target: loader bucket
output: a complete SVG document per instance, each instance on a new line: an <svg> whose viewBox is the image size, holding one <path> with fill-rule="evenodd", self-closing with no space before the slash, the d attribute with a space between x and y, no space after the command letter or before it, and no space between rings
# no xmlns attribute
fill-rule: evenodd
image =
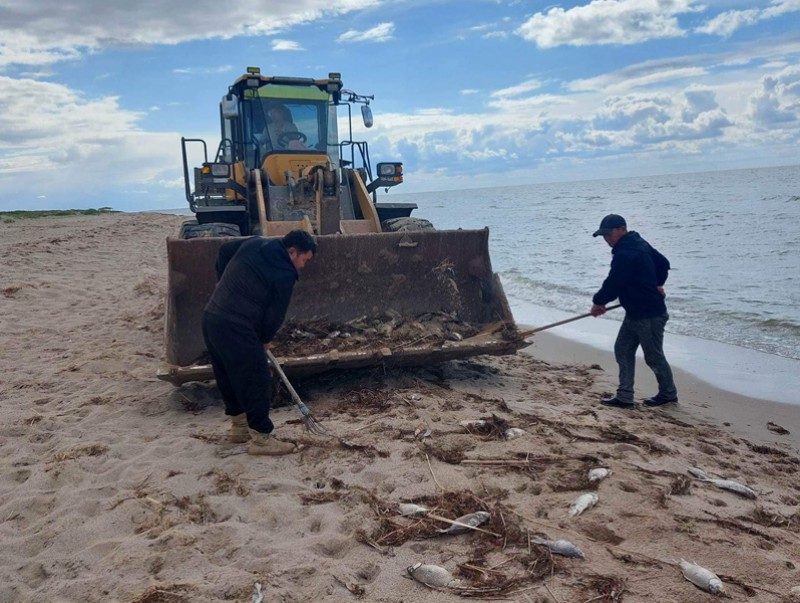
<svg viewBox="0 0 800 603"><path fill-rule="evenodd" d="M299 276L284 325L271 347L288 375L308 375L334 369L374 366L423 365L481 354L511 354L523 346L498 277L492 271L488 250L488 229L472 230L379 233L317 236L318 252ZM169 270L165 333L166 339L166 363L159 372L159 378L175 383L214 378L207 360L200 326L203 309L216 284L214 266L218 248L230 238L200 238L189 240L171 238L167 240Z"/></svg>

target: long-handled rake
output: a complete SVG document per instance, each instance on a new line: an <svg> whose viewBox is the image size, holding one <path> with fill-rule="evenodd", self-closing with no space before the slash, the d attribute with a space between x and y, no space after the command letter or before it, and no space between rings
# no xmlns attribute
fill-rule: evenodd
<svg viewBox="0 0 800 603"><path fill-rule="evenodd" d="M306 429L310 432L316 435L329 436L330 434L327 430L313 415L309 409L303 402L289 381L277 360L270 350L266 350L267 357L276 369L281 379L288 390L293 400L294 404L301 414L303 423Z"/></svg>
<svg viewBox="0 0 800 603"><path fill-rule="evenodd" d="M586 313L540 327L524 331L520 333L521 338L525 339L539 332L558 326L565 324L591 316L591 313ZM606 311L621 307L621 304L606 307Z"/></svg>

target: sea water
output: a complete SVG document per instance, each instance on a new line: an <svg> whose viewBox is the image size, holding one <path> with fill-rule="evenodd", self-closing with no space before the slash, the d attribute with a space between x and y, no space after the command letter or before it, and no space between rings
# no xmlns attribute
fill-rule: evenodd
<svg viewBox="0 0 800 603"><path fill-rule="evenodd" d="M379 202L415 202L419 207L413 215L431 220L438 229L490 228L489 244L493 269L499 273L517 323L537 327L590 311L592 297L609 271L611 253L602 237L591 237L605 214L616 213L626 217L629 229L638 232L669 259L672 266L666 286L669 315L664 348L671 363L719 387L741 394L800 405L800 165L784 167L515 186L488 188L398 195L400 188L380 197ZM599 319L588 318L555 328L552 333L599 348L611 350L623 310L618 309ZM188 215L188 210L166 210Z"/></svg>
<svg viewBox="0 0 800 603"><path fill-rule="evenodd" d="M390 194L380 200L418 203L414 215L430 219L438 229L489 227L491 260L495 271L499 273L517 323L538 326L590 311L592 297L607 274L612 254L602 237L591 237L605 214L616 213L626 217L629 230L635 230L670 260L672 266L666 286L669 315L665 348L671 362L722 388L758 397L800 404L800 166L516 186L413 194ZM585 319L554 329L552 333L611 350L622 309L609 312L604 319Z"/></svg>

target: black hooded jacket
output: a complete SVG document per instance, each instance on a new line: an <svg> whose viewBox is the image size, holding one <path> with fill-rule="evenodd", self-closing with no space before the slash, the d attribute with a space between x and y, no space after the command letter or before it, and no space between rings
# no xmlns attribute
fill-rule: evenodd
<svg viewBox="0 0 800 603"><path fill-rule="evenodd" d="M216 270L219 281L204 311L226 320L252 328L264 344L271 341L282 324L286 314L298 273L291 260L286 249L278 239L269 240L261 237L252 237L226 243L221 246L216 263Z"/></svg>
<svg viewBox="0 0 800 603"><path fill-rule="evenodd" d="M593 297L593 304L605 305L617 298L630 318L635 319L652 318L666 313L666 305L663 297L658 290L666 281L670 267L668 259L652 247L636 231L631 231L618 240L612 249L612 258L610 271L601 288Z"/></svg>

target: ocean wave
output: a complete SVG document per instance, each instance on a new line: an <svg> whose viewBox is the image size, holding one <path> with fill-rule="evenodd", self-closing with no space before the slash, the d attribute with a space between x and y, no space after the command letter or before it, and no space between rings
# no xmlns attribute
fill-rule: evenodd
<svg viewBox="0 0 800 603"><path fill-rule="evenodd" d="M784 319L769 319L761 321L761 325L768 329L787 330L800 336L800 324Z"/></svg>

